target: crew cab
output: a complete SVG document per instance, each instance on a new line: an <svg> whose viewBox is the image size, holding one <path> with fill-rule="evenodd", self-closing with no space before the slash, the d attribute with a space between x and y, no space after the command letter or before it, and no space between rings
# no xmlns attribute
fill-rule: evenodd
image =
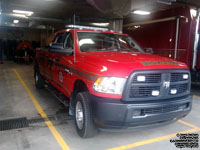
<svg viewBox="0 0 200 150"><path fill-rule="evenodd" d="M37 89L43 87L44 83L48 83L67 97L62 101L69 101L69 114L74 115L76 128L79 135L84 138L93 136L97 133L98 129L107 130L123 130L162 125L173 122L185 116L191 111L192 101L190 93L191 76L187 66L183 63L147 53L143 49L137 42L126 34L113 32L97 28L75 28L62 30L57 32L52 42L48 47L42 48L37 48L34 63L34 76Z"/></svg>

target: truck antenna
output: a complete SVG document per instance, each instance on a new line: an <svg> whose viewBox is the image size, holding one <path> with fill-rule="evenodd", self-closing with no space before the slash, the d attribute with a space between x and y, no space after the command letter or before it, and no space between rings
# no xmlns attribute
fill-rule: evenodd
<svg viewBox="0 0 200 150"><path fill-rule="evenodd" d="M75 40L73 40L74 41L74 64L76 62L76 46L75 46L76 41ZM73 24L76 25L75 18L77 16L75 14L73 15ZM75 30L74 30L74 37L75 37ZM76 38L73 38L76 39ZM75 28L74 28L75 29Z"/></svg>

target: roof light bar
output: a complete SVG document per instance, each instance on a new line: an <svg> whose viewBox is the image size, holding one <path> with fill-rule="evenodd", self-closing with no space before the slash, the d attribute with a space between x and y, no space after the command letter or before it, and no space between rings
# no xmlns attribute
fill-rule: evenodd
<svg viewBox="0 0 200 150"><path fill-rule="evenodd" d="M108 31L108 29L107 28L95 27L86 26L74 25L68 25L64 26L67 28L71 28L82 29L86 29L97 30Z"/></svg>
<svg viewBox="0 0 200 150"><path fill-rule="evenodd" d="M25 15L30 16L35 12L29 11L17 10L13 10L13 13L24 14Z"/></svg>

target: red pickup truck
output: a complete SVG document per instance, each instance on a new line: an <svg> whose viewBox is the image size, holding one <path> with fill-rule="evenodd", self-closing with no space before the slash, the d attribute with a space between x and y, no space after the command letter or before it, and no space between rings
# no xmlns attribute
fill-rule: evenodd
<svg viewBox="0 0 200 150"><path fill-rule="evenodd" d="M126 34L96 29L66 29L56 33L54 39L49 47L37 49L34 62L34 74L36 87L40 88L43 87L44 83L48 83L67 97L62 101L69 101L69 111L70 115L74 115L77 131L80 136L84 138L94 136L98 129L111 130L117 130L132 129L153 126L161 125L175 121L185 116L191 111L192 99L190 93L190 83L191 78L190 73L186 65L180 62L147 53L142 48L137 42Z"/></svg>

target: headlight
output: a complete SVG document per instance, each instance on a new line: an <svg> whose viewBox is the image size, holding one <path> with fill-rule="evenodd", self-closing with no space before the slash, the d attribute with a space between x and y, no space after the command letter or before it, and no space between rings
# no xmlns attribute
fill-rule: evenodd
<svg viewBox="0 0 200 150"><path fill-rule="evenodd" d="M124 88L125 82L126 84L126 80L125 78L111 77L101 77L97 79L93 86L93 89L98 92L104 93L115 94L122 94Z"/></svg>

